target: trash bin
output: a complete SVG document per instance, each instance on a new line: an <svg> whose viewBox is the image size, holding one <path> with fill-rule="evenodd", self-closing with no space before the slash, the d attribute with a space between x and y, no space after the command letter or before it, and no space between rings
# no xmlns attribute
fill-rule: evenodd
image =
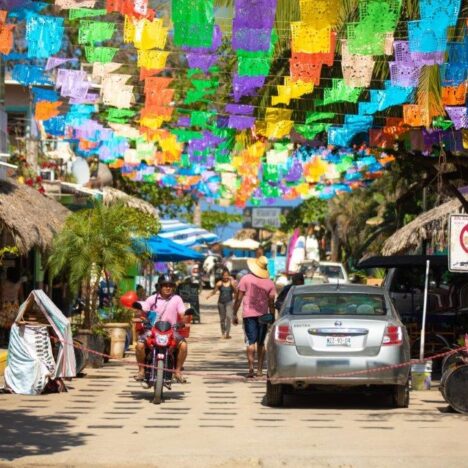
<svg viewBox="0 0 468 468"><path fill-rule="evenodd" d="M411 367L411 386L412 390L431 390L432 361L427 361L423 363L413 364Z"/></svg>

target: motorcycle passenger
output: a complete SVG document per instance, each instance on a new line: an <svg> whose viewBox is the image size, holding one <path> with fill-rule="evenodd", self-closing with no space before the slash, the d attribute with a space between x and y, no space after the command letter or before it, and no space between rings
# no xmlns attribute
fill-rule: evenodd
<svg viewBox="0 0 468 468"><path fill-rule="evenodd" d="M164 274L159 277L158 282L158 289L156 293L145 300L140 302L141 308L148 318L155 315L157 318L153 321L166 321L174 325L182 320L185 312L185 306L181 297L175 293L176 283L174 276L169 274ZM177 360L176 367L173 378L180 383L186 383L186 379L182 375L182 370L187 354L187 344L184 338L174 329L174 336L177 342ZM146 332L144 329L139 338L136 347L136 356L139 367L138 375L134 378L138 381L143 381L145 374L144 368L145 360L145 344Z"/></svg>

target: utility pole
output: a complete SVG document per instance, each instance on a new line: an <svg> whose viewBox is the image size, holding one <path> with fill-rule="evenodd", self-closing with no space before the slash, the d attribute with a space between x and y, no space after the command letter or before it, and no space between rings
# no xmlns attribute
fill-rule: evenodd
<svg viewBox="0 0 468 468"><path fill-rule="evenodd" d="M5 62L0 53L0 153L6 153L8 148L7 147L7 115L5 109Z"/></svg>

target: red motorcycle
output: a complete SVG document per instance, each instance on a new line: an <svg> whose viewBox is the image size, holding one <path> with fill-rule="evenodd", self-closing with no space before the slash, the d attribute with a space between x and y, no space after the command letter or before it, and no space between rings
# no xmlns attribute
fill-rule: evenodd
<svg viewBox="0 0 468 468"><path fill-rule="evenodd" d="M174 335L175 331L184 338L188 338L190 331L190 327L185 325L190 322L193 312L189 309L185 314L187 321L173 325L169 322L165 321L157 321L152 328L148 331L146 339L146 357L145 380L149 388L153 387L154 391L153 404L160 404L163 399L163 388L171 389L173 377L177 361L177 342Z"/></svg>

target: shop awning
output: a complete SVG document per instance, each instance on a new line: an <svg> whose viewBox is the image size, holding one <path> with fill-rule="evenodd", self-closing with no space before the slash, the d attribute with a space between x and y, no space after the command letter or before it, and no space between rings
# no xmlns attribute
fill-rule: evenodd
<svg viewBox="0 0 468 468"><path fill-rule="evenodd" d="M144 243L146 249L152 256L155 261L160 261L164 262L167 261L174 262L188 260L202 260L204 256L192 249L178 244L169 239L165 239L157 235L145 240L138 241Z"/></svg>

